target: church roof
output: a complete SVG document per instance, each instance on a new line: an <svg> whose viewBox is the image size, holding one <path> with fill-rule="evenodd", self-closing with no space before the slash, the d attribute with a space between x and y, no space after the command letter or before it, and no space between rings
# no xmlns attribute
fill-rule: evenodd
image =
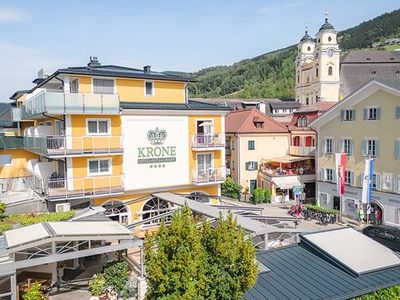
<svg viewBox="0 0 400 300"><path fill-rule="evenodd" d="M319 32L321 31L330 30L334 30L333 24L332 26L328 21L328 18L325 18L325 23L320 27Z"/></svg>
<svg viewBox="0 0 400 300"><path fill-rule="evenodd" d="M341 86L341 92L345 97L362 86L371 79L383 80L387 82L396 82L400 85L400 52L378 51L351 50L343 58L341 62L340 74Z"/></svg>
<svg viewBox="0 0 400 300"><path fill-rule="evenodd" d="M308 31L305 31L305 33L303 37L301 38L300 42L311 41L313 41L313 39L309 36Z"/></svg>

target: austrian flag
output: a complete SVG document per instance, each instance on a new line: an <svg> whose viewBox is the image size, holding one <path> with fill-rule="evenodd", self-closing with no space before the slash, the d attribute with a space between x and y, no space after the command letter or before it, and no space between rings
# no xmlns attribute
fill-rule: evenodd
<svg viewBox="0 0 400 300"><path fill-rule="evenodd" d="M336 161L337 185L337 191L340 196L342 196L344 194L345 188L345 180L346 160L346 153L336 153Z"/></svg>

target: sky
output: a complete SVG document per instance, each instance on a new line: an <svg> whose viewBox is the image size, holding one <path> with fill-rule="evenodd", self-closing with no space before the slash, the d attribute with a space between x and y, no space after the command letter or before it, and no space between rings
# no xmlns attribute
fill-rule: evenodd
<svg viewBox="0 0 400 300"><path fill-rule="evenodd" d="M315 34L324 20L324 12L328 11L329 19L337 31L343 30L387 12L400 8L399 0L333 0L329 1L323 0L234 0L100 0L93 1L85 0L0 0L0 102L7 101L15 90L32 88L32 82L40 68L50 72L63 67L87 65L90 56L97 56L101 63L127 66L139 68L145 65L151 65L153 70L196 71L203 68L218 65L228 65L246 58L250 58L270 51L297 43L304 33L306 23L309 28L309 33Z"/></svg>

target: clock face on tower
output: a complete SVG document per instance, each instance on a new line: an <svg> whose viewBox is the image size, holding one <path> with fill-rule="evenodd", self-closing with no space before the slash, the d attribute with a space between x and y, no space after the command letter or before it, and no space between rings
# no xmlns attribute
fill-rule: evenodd
<svg viewBox="0 0 400 300"><path fill-rule="evenodd" d="M329 57L332 57L334 53L333 49L328 49L327 53Z"/></svg>

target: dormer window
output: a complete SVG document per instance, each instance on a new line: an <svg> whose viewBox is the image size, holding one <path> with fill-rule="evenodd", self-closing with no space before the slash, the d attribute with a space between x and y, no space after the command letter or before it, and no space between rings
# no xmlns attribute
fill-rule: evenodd
<svg viewBox="0 0 400 300"><path fill-rule="evenodd" d="M254 117L253 120L254 126L257 128L263 128L263 126L264 122L257 117Z"/></svg>
<svg viewBox="0 0 400 300"><path fill-rule="evenodd" d="M148 96L153 96L154 94L154 85L152 81L145 81L145 95Z"/></svg>

